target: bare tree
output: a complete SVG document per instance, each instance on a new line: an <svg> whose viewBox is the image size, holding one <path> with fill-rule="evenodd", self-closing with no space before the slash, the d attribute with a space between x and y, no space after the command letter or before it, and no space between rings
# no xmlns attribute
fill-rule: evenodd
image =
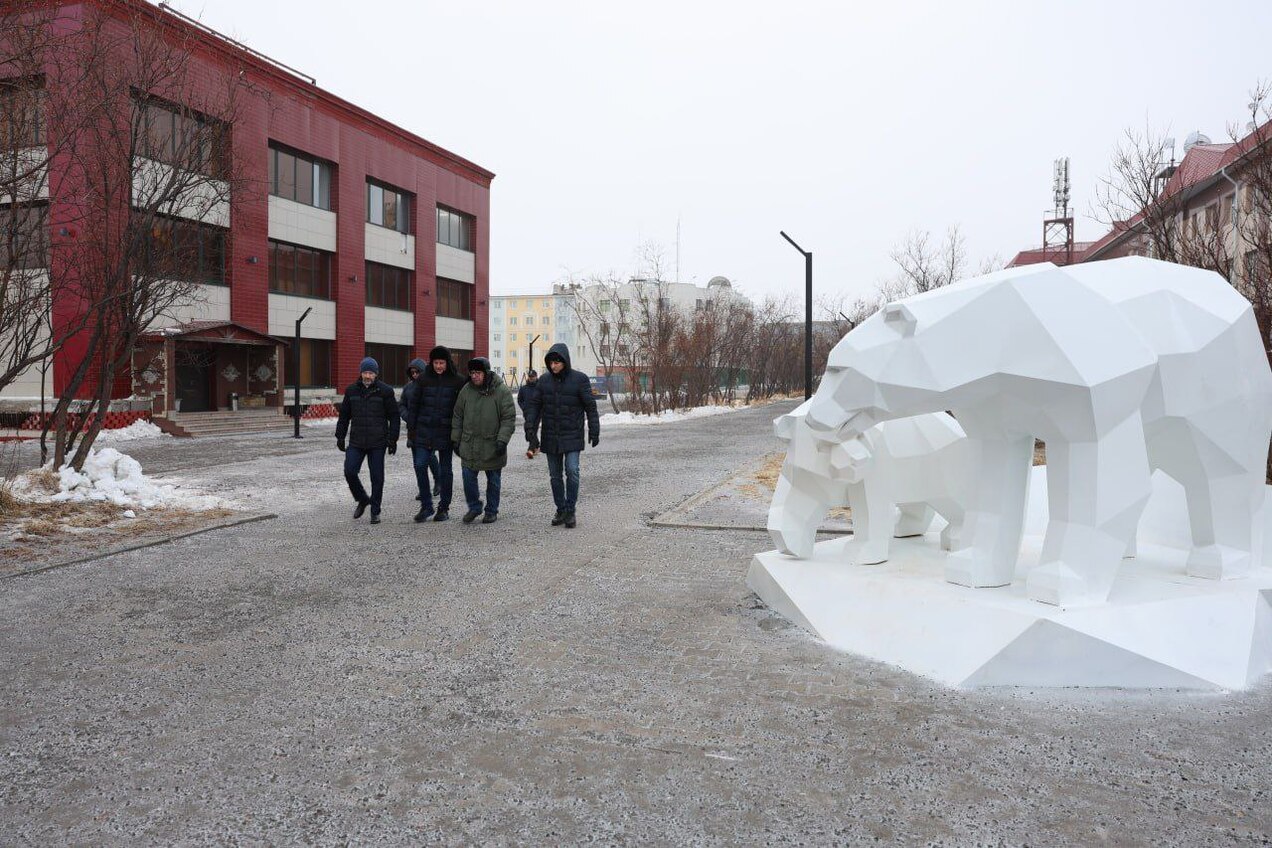
<svg viewBox="0 0 1272 848"><path fill-rule="evenodd" d="M92 223L53 245L50 273L60 300L65 290L77 294L82 325L75 339L83 354L64 386L42 436L43 447L50 429L56 432L52 461L60 467L74 448L70 465L80 468L105 420L116 379L130 376L129 364L138 342L160 317L199 300L204 282L223 281L228 251L228 216L231 197L246 186L230 156L230 129L252 89L244 68L210 79L192 64L193 36L157 28L145 9L87 9L81 28L65 33L54 47L78 72L78 85L67 93L60 84L48 100L62 99L77 131L71 144L64 149L50 190L76 219ZM93 420L75 445L83 423L70 412L83 389L91 389Z"/></svg>
<svg viewBox="0 0 1272 848"><path fill-rule="evenodd" d="M606 277L596 276L588 279L574 287L569 304L577 325L593 357L611 378L617 373L625 356L629 330L624 303L622 281L611 276ZM612 385L609 397L613 411L619 412Z"/></svg>
<svg viewBox="0 0 1272 848"><path fill-rule="evenodd" d="M958 225L952 225L939 245L934 244L930 233L926 231L915 231L909 234L903 243L891 252L891 257L898 268L899 273L894 282L897 291L891 298L926 292L955 282L964 275L967 260L965 242Z"/></svg>
<svg viewBox="0 0 1272 848"><path fill-rule="evenodd" d="M1118 233L1134 233L1139 244L1136 250L1162 260L1176 262L1181 261L1179 219L1184 209L1184 194L1175 190L1175 168L1172 143L1164 130L1148 128L1142 131L1128 128L1114 150L1109 172L1098 181L1092 216Z"/></svg>

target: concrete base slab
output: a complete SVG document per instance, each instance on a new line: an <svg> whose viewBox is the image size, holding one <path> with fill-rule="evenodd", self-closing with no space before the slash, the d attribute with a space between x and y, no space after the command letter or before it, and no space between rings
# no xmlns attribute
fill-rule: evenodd
<svg viewBox="0 0 1272 848"><path fill-rule="evenodd" d="M1187 537L1187 519L1173 481L1155 477L1155 492L1145 519L1137 558L1124 560L1106 605L1076 608L1055 607L1028 599L1023 576L1038 559L1042 544L1038 509L1033 504L1016 579L1009 587L969 588L947 583L937 530L918 538L893 540L891 560L871 566L846 565L841 554L847 538L818 543L810 560L798 560L774 551L754 556L747 582L770 607L842 650L891 664L950 685L965 687L1090 687L1243 690L1272 670L1272 569L1259 567L1247 578L1220 581L1189 577L1185 571L1187 544L1179 546L1179 527ZM1030 493L1045 493L1045 469L1036 469Z"/></svg>

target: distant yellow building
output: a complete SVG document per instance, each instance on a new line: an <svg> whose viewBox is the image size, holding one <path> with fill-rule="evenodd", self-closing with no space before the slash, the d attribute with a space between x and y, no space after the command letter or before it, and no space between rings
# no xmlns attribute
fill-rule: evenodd
<svg viewBox="0 0 1272 848"><path fill-rule="evenodd" d="M543 356L555 339L557 315L556 299L552 293L541 294L495 295L490 297L489 351L492 367L512 385L520 385L527 369L542 371ZM530 346L534 338L534 359L530 359Z"/></svg>

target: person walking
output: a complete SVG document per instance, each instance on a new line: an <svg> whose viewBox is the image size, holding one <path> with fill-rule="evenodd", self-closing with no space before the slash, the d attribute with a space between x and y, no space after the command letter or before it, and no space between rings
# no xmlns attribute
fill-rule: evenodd
<svg viewBox="0 0 1272 848"><path fill-rule="evenodd" d="M399 412L394 390L379 379L380 367L374 358L366 357L360 364L360 378L345 390L336 429L337 448L345 453L344 474L350 490L357 504L353 517L359 519L370 505L372 525L380 523L384 475L384 454L395 455L400 428ZM368 464L372 489L369 497L359 477L364 459Z"/></svg>
<svg viewBox="0 0 1272 848"><path fill-rule="evenodd" d="M544 359L549 373L537 382L535 394L528 400L525 416L525 432L528 445L527 458L533 458L541 450L546 455L556 512L551 521L552 526L575 527L577 501L580 482L580 459L584 446L584 420L590 445L595 448L600 442L600 420L589 376L571 367L569 349L563 342L552 345Z"/></svg>
<svg viewBox="0 0 1272 848"><path fill-rule="evenodd" d="M413 457L421 507L414 519L418 524L432 516L435 522L448 520L453 491L452 420L458 397L466 381L455 369L449 350L443 346L437 346L430 352L428 365L413 382L412 408L408 415L408 433L416 452ZM430 493L439 497L435 514ZM431 471L434 483L430 491L429 476Z"/></svg>
<svg viewBox="0 0 1272 848"><path fill-rule="evenodd" d="M525 373L525 381L518 391L516 399L524 420L526 410L526 406L531 396L537 392L537 382L538 376L536 370L530 369Z"/></svg>
<svg viewBox="0 0 1272 848"><path fill-rule="evenodd" d="M491 370L489 361L484 357L476 357L468 361L469 382L460 390L454 409L451 428L451 440L461 460L463 483L468 510L462 521L469 525L480 515L484 524L496 522L499 509L502 471L507 462L507 449L516 425L516 414L512 394L499 376ZM486 497L484 509L479 486L479 472L486 473Z"/></svg>
<svg viewBox="0 0 1272 848"><path fill-rule="evenodd" d="M399 405L401 424L407 428L407 445L411 448L413 463L416 455L416 450L413 439L411 418L414 405L415 393L417 388L415 381L428 367L422 359L416 358L409 363L407 371L408 381L403 388ZM437 478L437 461L435 455L427 461L428 467L433 476L434 484L432 493L436 497L440 492L436 482ZM417 494L415 500L421 500L421 496Z"/></svg>

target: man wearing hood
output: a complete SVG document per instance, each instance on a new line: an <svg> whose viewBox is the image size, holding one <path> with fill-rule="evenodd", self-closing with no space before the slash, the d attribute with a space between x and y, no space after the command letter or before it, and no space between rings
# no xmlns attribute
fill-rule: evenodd
<svg viewBox="0 0 1272 848"><path fill-rule="evenodd" d="M417 388L416 381L428 366L422 359L414 358L408 365L407 374L408 380L402 390L399 406L400 416L402 423L407 429L407 444L411 448L413 463L416 457L417 451L412 433L415 395ZM434 455L426 461L433 478L433 495L438 496L440 492L437 482L437 472L438 468L436 456ZM417 493L416 500L422 500Z"/></svg>
<svg viewBox="0 0 1272 848"><path fill-rule="evenodd" d="M551 487L556 509L551 525L574 528L580 476L580 456L584 448L584 420L590 445L598 447L600 426L599 415L588 375L571 368L568 347L562 343L553 344L544 358L549 372L537 382L537 392L528 400L525 412L525 430L528 446L527 457L533 458L541 448L548 460Z"/></svg>
<svg viewBox="0 0 1272 848"><path fill-rule="evenodd" d="M396 453L396 445L400 430L399 414L394 389L379 380L380 367L374 358L366 357L360 364L360 379L345 390L336 430L337 448L345 453L344 472L350 490L357 504L353 518L359 519L370 505L372 524L379 524L384 480L384 459L386 451L391 455ZM369 497L359 477L364 459L369 467L372 491Z"/></svg>
<svg viewBox="0 0 1272 848"><path fill-rule="evenodd" d="M491 524L497 519L501 486L501 472L507 461L507 447L515 429L516 415L512 394L499 376L491 370L489 361L484 357L475 357L468 362L469 381L460 391L454 409L451 430L451 439L461 460L463 482L468 511L463 518L464 524L471 524L483 511L478 473L486 472L486 498L482 523Z"/></svg>
<svg viewBox="0 0 1272 848"><path fill-rule="evenodd" d="M436 522L448 520L453 491L452 438L452 420L460 392L466 381L455 369L449 350L443 346L437 346L430 352L428 365L412 383L412 407L408 414L408 435L412 440L414 465L421 507L414 520L422 523L431 515ZM434 491L440 497L435 514L431 497ZM434 474L435 488L429 486L429 470Z"/></svg>

